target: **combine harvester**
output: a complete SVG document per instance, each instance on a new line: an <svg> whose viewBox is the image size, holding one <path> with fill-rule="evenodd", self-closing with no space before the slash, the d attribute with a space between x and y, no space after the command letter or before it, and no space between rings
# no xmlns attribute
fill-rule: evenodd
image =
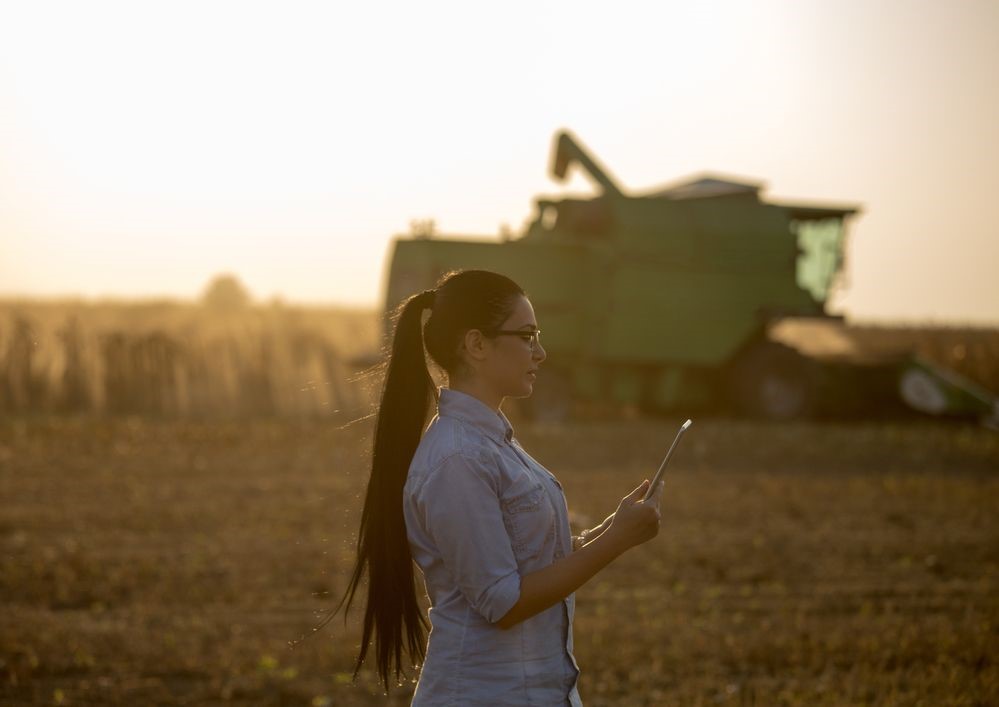
<svg viewBox="0 0 999 707"><path fill-rule="evenodd" d="M594 180L599 192L594 198L538 198L536 214L521 235L488 240L437 236L431 233L396 238L392 244L386 286L386 312L411 294L433 286L442 273L457 268L484 268L509 275L526 289L539 316L548 357L531 397L523 402L523 413L538 420L566 418L575 402L625 404L651 411L729 410L777 420L847 414L871 415L908 409L934 415L972 416L995 423L999 418L996 396L971 382L912 353L864 351L842 318L826 313L826 300L843 264L845 221L859 212L857 207L763 202L759 186L706 175L646 194L628 195L567 131L556 135L552 168L553 177L564 179L571 164L577 164Z"/></svg>

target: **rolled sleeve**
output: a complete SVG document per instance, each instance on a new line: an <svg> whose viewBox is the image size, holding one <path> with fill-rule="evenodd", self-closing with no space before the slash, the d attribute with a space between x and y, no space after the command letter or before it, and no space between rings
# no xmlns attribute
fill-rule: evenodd
<svg viewBox="0 0 999 707"><path fill-rule="evenodd" d="M504 523L498 494L493 476L483 462L457 453L444 460L429 476L419 492L418 505L423 517L425 527L440 553L443 563L453 578L455 584L472 607L492 624L498 621L516 604L520 595L520 577L511 542Z"/></svg>

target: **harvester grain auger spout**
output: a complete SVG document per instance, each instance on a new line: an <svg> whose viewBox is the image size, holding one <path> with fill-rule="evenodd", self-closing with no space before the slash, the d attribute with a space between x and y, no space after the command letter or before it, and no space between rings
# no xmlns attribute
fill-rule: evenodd
<svg viewBox="0 0 999 707"><path fill-rule="evenodd" d="M565 180L568 168L574 160L601 186L607 195L622 197L623 192L609 175L608 171L584 150L568 131L563 131L558 134L555 146L552 163L552 175L559 180Z"/></svg>

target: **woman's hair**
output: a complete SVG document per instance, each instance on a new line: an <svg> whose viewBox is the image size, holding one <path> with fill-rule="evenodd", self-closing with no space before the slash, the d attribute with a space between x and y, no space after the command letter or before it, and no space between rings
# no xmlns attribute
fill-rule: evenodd
<svg viewBox="0 0 999 707"><path fill-rule="evenodd" d="M418 605L415 578L403 512L403 489L411 462L421 437L431 400L437 398L437 389L425 363L424 344L431 358L451 376L464 365L458 347L469 329L487 330L498 328L512 313L516 298L525 294L517 284L503 275L483 270L452 271L440 279L435 290L427 290L404 301L393 313L395 325L375 430L371 471L359 527L356 563L346 593L330 617L347 601L346 615L365 569L368 573L368 593L360 651L353 673L355 681L374 632L377 672L388 690L390 670L394 669L396 681L403 670L402 659L403 643L414 665L425 657L425 629L430 628ZM421 334L422 310L432 310Z"/></svg>

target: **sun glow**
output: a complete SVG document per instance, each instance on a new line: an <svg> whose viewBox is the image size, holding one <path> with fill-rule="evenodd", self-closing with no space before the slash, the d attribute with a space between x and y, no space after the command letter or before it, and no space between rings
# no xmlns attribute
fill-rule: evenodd
<svg viewBox="0 0 999 707"><path fill-rule="evenodd" d="M32 2L5 7L0 32L0 294L195 294L216 271L237 271L259 297L279 292L292 299L376 304L388 240L415 220L433 218L445 234L496 235L504 223L516 232L529 217L536 194L591 188L578 174L563 188L547 176L551 136L561 126L576 131L626 187L641 190L698 171L714 170L766 180L774 196L864 203L865 213L852 230L851 289L842 304L860 316L918 316L998 319L996 283L985 264L999 258L996 243L972 212L999 187L998 92L988 70L999 61L999 11L987 3L949 10L890 3L876 13L861 2L825 9L787 3L620 4L609 18L606 8L565 2L511 4L499 12L464 3L390 4L183 2L165 4ZM924 283L931 276L945 284L935 301L926 301ZM937 238L944 231L962 242L955 249ZM940 48L911 56L912 43Z"/></svg>

